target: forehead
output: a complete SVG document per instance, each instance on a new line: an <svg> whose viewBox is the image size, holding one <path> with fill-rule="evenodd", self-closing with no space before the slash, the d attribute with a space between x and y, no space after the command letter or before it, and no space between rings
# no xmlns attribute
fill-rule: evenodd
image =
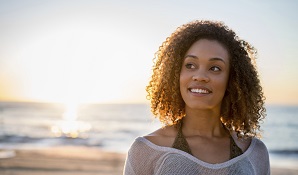
<svg viewBox="0 0 298 175"><path fill-rule="evenodd" d="M190 55L192 55L198 58L208 58L206 59L215 58L220 58L226 61L227 63L229 60L229 55L228 51L225 46L216 40L202 39L200 39L192 44L190 48L187 51L185 55L185 56Z"/></svg>

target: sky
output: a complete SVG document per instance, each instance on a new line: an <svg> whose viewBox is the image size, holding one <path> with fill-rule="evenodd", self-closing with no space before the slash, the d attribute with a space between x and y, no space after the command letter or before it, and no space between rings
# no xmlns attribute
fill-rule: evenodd
<svg viewBox="0 0 298 175"><path fill-rule="evenodd" d="M154 54L163 41L178 27L183 24L197 19L214 20L222 21L236 32L240 38L244 39L253 45L258 51L258 58L257 62L261 81L268 104L298 105L298 58L298 36L296 32L298 27L298 1L292 0L252 0L248 1L240 0L215 0L211 1L191 0L109 0L103 1L96 0L0 0L0 101L25 101L93 103L147 103L145 88L150 78Z"/></svg>

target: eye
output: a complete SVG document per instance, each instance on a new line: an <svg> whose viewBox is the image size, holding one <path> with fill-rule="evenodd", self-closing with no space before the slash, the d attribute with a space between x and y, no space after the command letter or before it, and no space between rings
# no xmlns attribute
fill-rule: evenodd
<svg viewBox="0 0 298 175"><path fill-rule="evenodd" d="M195 69L195 65L191 63L188 63L184 66L188 69Z"/></svg>
<svg viewBox="0 0 298 175"><path fill-rule="evenodd" d="M217 66L214 66L209 69L215 72L217 72L221 71L221 68Z"/></svg>

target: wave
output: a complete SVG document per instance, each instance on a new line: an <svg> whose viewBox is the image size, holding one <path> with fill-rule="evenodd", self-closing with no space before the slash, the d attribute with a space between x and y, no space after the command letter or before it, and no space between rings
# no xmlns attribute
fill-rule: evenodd
<svg viewBox="0 0 298 175"><path fill-rule="evenodd" d="M298 149L290 149L288 150L284 149L282 150L269 150L269 153L283 155L297 155L298 157Z"/></svg>
<svg viewBox="0 0 298 175"><path fill-rule="evenodd" d="M4 145L12 145L19 146L23 144L29 144L27 143L34 144L42 145L46 146L71 145L81 146L96 147L100 147L102 146L102 142L99 140L92 139L88 138L72 138L61 136L63 137L47 137L39 138L27 136L11 135L4 135L0 136L0 147Z"/></svg>

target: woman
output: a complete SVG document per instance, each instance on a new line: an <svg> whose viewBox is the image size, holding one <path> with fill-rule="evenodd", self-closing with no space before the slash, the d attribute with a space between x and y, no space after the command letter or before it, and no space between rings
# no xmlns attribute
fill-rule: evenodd
<svg viewBox="0 0 298 175"><path fill-rule="evenodd" d="M246 42L238 38L235 33L221 22L203 21L193 21L178 28L162 45L156 54L152 78L147 87L148 97L151 101L151 108L153 113L166 126L146 136L137 138L129 150L125 166L124 174L163 174L184 174L192 175L205 174L222 174L226 175L253 174L259 175L270 174L269 158L267 149L263 142L256 138L260 127L259 122L265 117L264 98L255 63L255 57L256 53L253 47Z"/></svg>

